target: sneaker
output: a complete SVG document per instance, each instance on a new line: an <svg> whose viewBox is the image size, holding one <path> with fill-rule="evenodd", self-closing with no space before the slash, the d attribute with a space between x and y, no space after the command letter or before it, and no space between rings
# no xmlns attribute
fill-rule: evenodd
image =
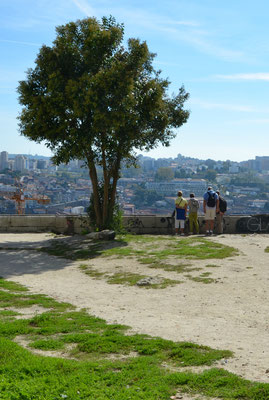
<svg viewBox="0 0 269 400"><path fill-rule="evenodd" d="M209 233L210 236L213 235L213 231L210 230Z"/></svg>
<svg viewBox="0 0 269 400"><path fill-rule="evenodd" d="M209 236L210 235L210 231L206 231L206 235Z"/></svg>

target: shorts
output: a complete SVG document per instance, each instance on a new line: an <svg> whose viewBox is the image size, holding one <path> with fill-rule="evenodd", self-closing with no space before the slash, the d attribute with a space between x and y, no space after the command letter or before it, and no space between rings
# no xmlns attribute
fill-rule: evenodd
<svg viewBox="0 0 269 400"><path fill-rule="evenodd" d="M216 216L216 208L214 207L206 207L205 220L214 220Z"/></svg>
<svg viewBox="0 0 269 400"><path fill-rule="evenodd" d="M180 229L184 229L185 224L185 220L181 220L175 219L175 228L178 229L180 225Z"/></svg>

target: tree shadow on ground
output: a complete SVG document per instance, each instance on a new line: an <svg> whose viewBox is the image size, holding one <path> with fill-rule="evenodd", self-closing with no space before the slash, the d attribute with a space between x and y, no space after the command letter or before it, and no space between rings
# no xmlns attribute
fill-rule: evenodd
<svg viewBox="0 0 269 400"><path fill-rule="evenodd" d="M19 235L18 239L14 240L6 240L6 235L4 241L0 242L0 277L7 278L27 274L39 274L48 271L54 271L68 267L76 261L92 259L101 256L103 251L111 248L127 246L127 242L119 240L105 241L98 241L90 239L85 236L66 236L44 237L43 240L27 240L27 237Z"/></svg>

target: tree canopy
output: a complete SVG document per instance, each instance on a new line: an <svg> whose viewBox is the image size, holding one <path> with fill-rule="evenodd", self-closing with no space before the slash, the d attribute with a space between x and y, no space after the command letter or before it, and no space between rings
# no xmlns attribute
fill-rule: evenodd
<svg viewBox="0 0 269 400"><path fill-rule="evenodd" d="M183 87L179 88L178 94L168 97L169 80L161 78L160 71L155 71L152 64L155 55L149 51L147 44L137 39L129 39L126 47L123 46L124 28L122 24L118 24L113 17L105 18L101 22L93 18L75 21L56 28L56 39L51 46L42 45L37 56L34 69L29 69L25 80L20 82L18 89L20 102L23 107L19 117L21 134L37 142L43 142L53 151L55 164L70 162L71 158L85 160L88 167L93 189L93 203L98 228L107 227L112 216L121 162L125 160L131 164L135 159L135 150L149 150L161 144L167 147L176 134L175 129L187 122L189 111L182 109L188 96ZM96 166L101 166L104 171L101 185L96 172Z"/></svg>

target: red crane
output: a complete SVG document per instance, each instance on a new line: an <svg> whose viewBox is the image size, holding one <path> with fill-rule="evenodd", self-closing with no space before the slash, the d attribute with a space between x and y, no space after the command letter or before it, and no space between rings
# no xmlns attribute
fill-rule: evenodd
<svg viewBox="0 0 269 400"><path fill-rule="evenodd" d="M25 197L21 183L18 181L16 181L16 189L12 192L7 193L3 193L3 197L7 199L13 200L16 202L17 214L20 215L24 215L25 213L25 202L29 200L34 200L38 202L40 204L46 204L50 203L50 199L48 196L44 195L32 195L30 196L26 195Z"/></svg>

